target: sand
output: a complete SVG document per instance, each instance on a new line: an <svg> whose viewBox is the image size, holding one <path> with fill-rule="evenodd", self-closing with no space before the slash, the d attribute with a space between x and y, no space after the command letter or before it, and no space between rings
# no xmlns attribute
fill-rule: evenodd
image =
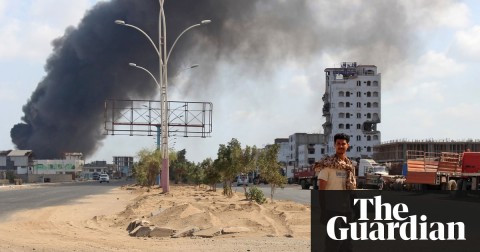
<svg viewBox="0 0 480 252"><path fill-rule="evenodd" d="M162 194L159 188L144 188L133 186L127 186L111 190L108 194L94 196L81 199L72 204L17 212L6 222L0 224L0 251L182 251L310 251L310 206L287 201L268 202L261 205L246 200L242 193L238 192L231 198L221 195L221 189L214 192L205 187L200 188L186 185L179 186L173 185L169 194ZM219 230L227 228L244 229L244 233L222 234L209 238L195 236L178 238L130 237L126 228L134 219L148 220L151 225L179 230L188 227L196 227L202 230Z"/></svg>

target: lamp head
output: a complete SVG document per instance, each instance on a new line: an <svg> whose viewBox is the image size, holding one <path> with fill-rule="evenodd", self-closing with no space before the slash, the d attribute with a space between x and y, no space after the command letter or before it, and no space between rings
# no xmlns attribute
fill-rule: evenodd
<svg viewBox="0 0 480 252"><path fill-rule="evenodd" d="M124 25L125 25L125 21L121 20L115 20L115 24Z"/></svg>
<svg viewBox="0 0 480 252"><path fill-rule="evenodd" d="M211 23L211 20L202 20L200 24L203 25L205 25Z"/></svg>

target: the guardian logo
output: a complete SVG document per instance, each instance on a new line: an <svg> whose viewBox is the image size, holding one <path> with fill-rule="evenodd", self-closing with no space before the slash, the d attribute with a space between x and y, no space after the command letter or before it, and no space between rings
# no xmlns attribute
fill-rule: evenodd
<svg viewBox="0 0 480 252"><path fill-rule="evenodd" d="M427 216L421 215L418 219L417 215L408 215L409 210L406 204L400 203L393 206L388 203L382 203L381 196L377 196L372 199L354 199L354 204L360 207L358 222L347 223L347 216L337 216L330 218L327 224L327 235L334 240L344 240L348 239L355 240L395 240L399 237L403 240L465 240L465 224L462 222L451 222L445 223L435 222L427 223ZM371 222L367 215L368 203L372 205L375 211L375 217Z"/></svg>

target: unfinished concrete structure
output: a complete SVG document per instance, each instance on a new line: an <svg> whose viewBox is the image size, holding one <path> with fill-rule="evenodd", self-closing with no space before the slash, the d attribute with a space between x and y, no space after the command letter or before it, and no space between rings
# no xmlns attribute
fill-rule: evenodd
<svg viewBox="0 0 480 252"><path fill-rule="evenodd" d="M480 152L480 140L466 139L468 140L452 140L448 139L442 140L427 139L421 140L394 140L374 146L373 158L380 163L387 163L391 165L391 174L402 174L402 166L406 163L407 159L406 154L407 150L411 150L429 152L445 152L462 153L468 149L473 152Z"/></svg>

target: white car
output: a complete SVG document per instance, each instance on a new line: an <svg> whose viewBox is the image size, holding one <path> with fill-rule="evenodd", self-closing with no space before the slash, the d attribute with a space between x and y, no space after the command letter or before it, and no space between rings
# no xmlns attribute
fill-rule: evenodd
<svg viewBox="0 0 480 252"><path fill-rule="evenodd" d="M238 175L237 178L237 186L239 186L244 185L244 184L248 186L248 183L249 179L247 175Z"/></svg>
<svg viewBox="0 0 480 252"><path fill-rule="evenodd" d="M109 183L109 175L107 174L101 174L99 178L99 181L100 183L105 182Z"/></svg>

